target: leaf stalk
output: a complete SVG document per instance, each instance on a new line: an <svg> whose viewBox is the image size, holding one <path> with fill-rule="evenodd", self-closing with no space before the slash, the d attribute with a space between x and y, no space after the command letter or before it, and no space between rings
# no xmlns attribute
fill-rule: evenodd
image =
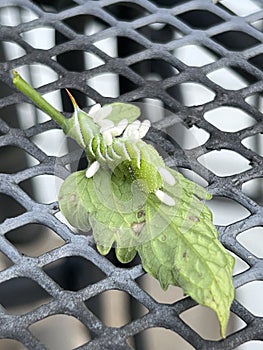
<svg viewBox="0 0 263 350"><path fill-rule="evenodd" d="M67 124L68 124L67 120L62 113L61 113L56 109L48 102L31 86L20 76L18 72L14 70L13 73L13 83L18 90L20 91L36 104L40 109L46 113L65 131L67 130Z"/></svg>

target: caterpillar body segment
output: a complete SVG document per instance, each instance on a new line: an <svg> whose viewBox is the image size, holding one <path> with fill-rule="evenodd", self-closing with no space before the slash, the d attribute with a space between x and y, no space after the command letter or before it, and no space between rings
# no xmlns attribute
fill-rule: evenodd
<svg viewBox="0 0 263 350"><path fill-rule="evenodd" d="M90 141L86 150L87 155L93 154L89 159L92 165L96 160L101 165L99 166L109 168L113 173L117 167L122 170L123 174L127 180L134 181L136 180L143 191L147 193L153 193L158 189L162 188L164 183L162 175L158 169L164 169L165 165L162 159L154 149L153 147L140 140L135 143L133 142L124 140L120 137L114 139L111 145L105 145L102 135L99 134L94 136L91 143ZM150 163L148 153L152 155Z"/></svg>
<svg viewBox="0 0 263 350"><path fill-rule="evenodd" d="M94 135L98 134L100 129L98 125L96 125L90 117L83 111L79 109L75 110L73 115L69 120L69 122L67 127L66 134L74 139L82 148L86 148L86 146L89 142L89 141L93 139Z"/></svg>

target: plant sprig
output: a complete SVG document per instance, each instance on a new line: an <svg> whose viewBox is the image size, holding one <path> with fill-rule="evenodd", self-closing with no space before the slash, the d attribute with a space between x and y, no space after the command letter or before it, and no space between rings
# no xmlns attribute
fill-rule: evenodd
<svg viewBox="0 0 263 350"><path fill-rule="evenodd" d="M234 294L232 279L234 260L219 241L217 232L212 221L212 214L202 200L208 200L212 197L204 188L187 179L176 171L166 166L162 158L154 148L142 140L151 125L148 121L138 122L140 110L131 104L115 103L101 107L96 105L88 114L81 110L71 94L69 94L74 107L74 114L69 120L42 98L40 94L23 80L18 73L14 71L14 85L61 126L65 133L77 141L80 146L84 148L89 164L87 169L73 173L62 184L58 198L61 211L71 225L83 231L88 231L91 227L99 252L105 256L114 245L117 258L121 263L128 263L139 253L144 269L158 280L163 289L167 289L170 284L182 287L185 292L200 304L207 306L216 312L220 325L221 335L225 337L227 323Z"/></svg>

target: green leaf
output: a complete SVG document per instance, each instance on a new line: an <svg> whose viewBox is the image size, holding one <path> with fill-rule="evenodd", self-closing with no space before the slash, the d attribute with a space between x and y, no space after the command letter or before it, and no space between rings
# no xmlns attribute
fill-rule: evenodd
<svg viewBox="0 0 263 350"><path fill-rule="evenodd" d="M118 258L121 262L126 263L132 260L136 254L134 246L138 245L138 231L144 224L144 217L141 213L141 208L144 204L145 200L145 196L137 187L132 190L133 184L111 174L110 172L100 169L93 178L86 179L85 171L81 171L71 174L64 182L61 187L59 195L59 204L62 213L73 226L82 229L80 223L85 222L87 217L92 228L95 241L96 241L99 252L104 255L108 253L114 243L116 244L116 253ZM80 210L78 214L75 210L70 211L70 198L77 199Z"/></svg>
<svg viewBox="0 0 263 350"><path fill-rule="evenodd" d="M122 263L127 263L133 260L137 253L136 249L134 247L122 248L118 248L117 246L115 253L116 251L116 256L118 260Z"/></svg>
<svg viewBox="0 0 263 350"><path fill-rule="evenodd" d="M118 260L124 263L131 261L138 251L141 258L143 267L146 271L158 279L163 289L167 289L170 284L182 287L185 293L201 304L213 309L217 314L221 327L221 333L224 337L229 314L229 310L234 296L232 280L232 273L234 260L217 239L218 234L212 222L212 216L210 210L198 198L210 199L211 195L203 188L188 180L176 171L167 168L173 175L176 181L174 186L165 185L163 190L175 200L175 206L169 206L159 201L155 195L151 193L147 195L142 192L137 185L106 170L100 169L93 178L87 179L84 171L73 174L63 183L60 195L60 205L62 212L68 219L71 224L85 221L88 213L89 220L98 249L101 254L107 254L114 244ZM76 203L74 211L69 213L68 209L70 205L65 203L73 195L79 202L80 213L76 214ZM64 188L71 187L70 192ZM70 215L70 219L65 215Z"/></svg>
<svg viewBox="0 0 263 350"><path fill-rule="evenodd" d="M165 185L165 191L176 200L176 207L169 207L156 201L153 195L148 196L146 208L146 220L151 238L148 242L143 244L137 249L142 261L144 269L158 279L163 289L167 289L170 284L182 287L185 293L189 295L200 304L207 306L215 311L219 320L222 334L224 338L229 314L229 310L234 297L234 290L232 282L232 272L234 265L234 259L224 248L217 238L218 234L212 222L212 216L210 211L204 203L198 200L197 195L202 198L211 198L206 190L183 177L178 172L172 171L177 183L173 186ZM164 230L156 237L156 230L160 231L160 225Z"/></svg>
<svg viewBox="0 0 263 350"><path fill-rule="evenodd" d="M234 291L232 281L232 272L234 264L234 260L217 239L217 233L211 222L207 221L206 206L197 216L195 200L189 203L189 197L181 201L182 208L180 206L175 214L171 213L172 209L162 206L157 207L154 200L147 200L148 212L152 213L158 210L158 215L162 224L166 226L162 233L156 237L153 229L151 229L153 238L138 248L138 252L141 258L144 269L153 276L158 279L163 289L167 289L170 284L182 287L185 293L189 295L200 304L207 306L214 310L217 314L221 327L221 333L224 338L229 314L229 309L234 297ZM146 221L151 219L146 216ZM189 204L191 205L185 210Z"/></svg>
<svg viewBox="0 0 263 350"><path fill-rule="evenodd" d="M109 105L112 107L112 112L106 118L112 121L113 121L116 126L121 120L126 119L127 119L129 123L131 123L137 119L140 115L140 111L139 107L135 106L136 105L125 103L115 102Z"/></svg>
<svg viewBox="0 0 263 350"><path fill-rule="evenodd" d="M81 199L81 191L78 190L81 188L81 183L82 177L79 176L79 172L75 172L66 178L62 185L60 189L58 200L60 209L62 213L70 224L74 227L83 231L89 231L91 227L89 223L89 213L83 204L83 202Z"/></svg>

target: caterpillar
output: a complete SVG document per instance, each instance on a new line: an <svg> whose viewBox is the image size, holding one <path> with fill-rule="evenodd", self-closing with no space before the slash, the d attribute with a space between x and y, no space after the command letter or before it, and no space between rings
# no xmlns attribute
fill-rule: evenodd
<svg viewBox="0 0 263 350"><path fill-rule="evenodd" d="M148 193L154 193L159 200L169 206L173 206L175 202L173 198L163 191L164 183L167 183L172 186L175 184L175 178L166 168L164 161L153 147L142 140L148 131L151 125L149 120L140 121L136 120L129 123L128 119L122 119L116 125L110 118L113 107L119 104L106 105L103 107L97 104L91 108L88 114L80 110L72 94L67 90L69 96L74 107L74 111L72 121L69 125L66 133L70 136L76 139L80 146L85 149L86 156L90 164L86 171L86 177L90 178L96 174L100 167L106 167L113 171L118 171L129 181L135 181L143 192Z"/></svg>

